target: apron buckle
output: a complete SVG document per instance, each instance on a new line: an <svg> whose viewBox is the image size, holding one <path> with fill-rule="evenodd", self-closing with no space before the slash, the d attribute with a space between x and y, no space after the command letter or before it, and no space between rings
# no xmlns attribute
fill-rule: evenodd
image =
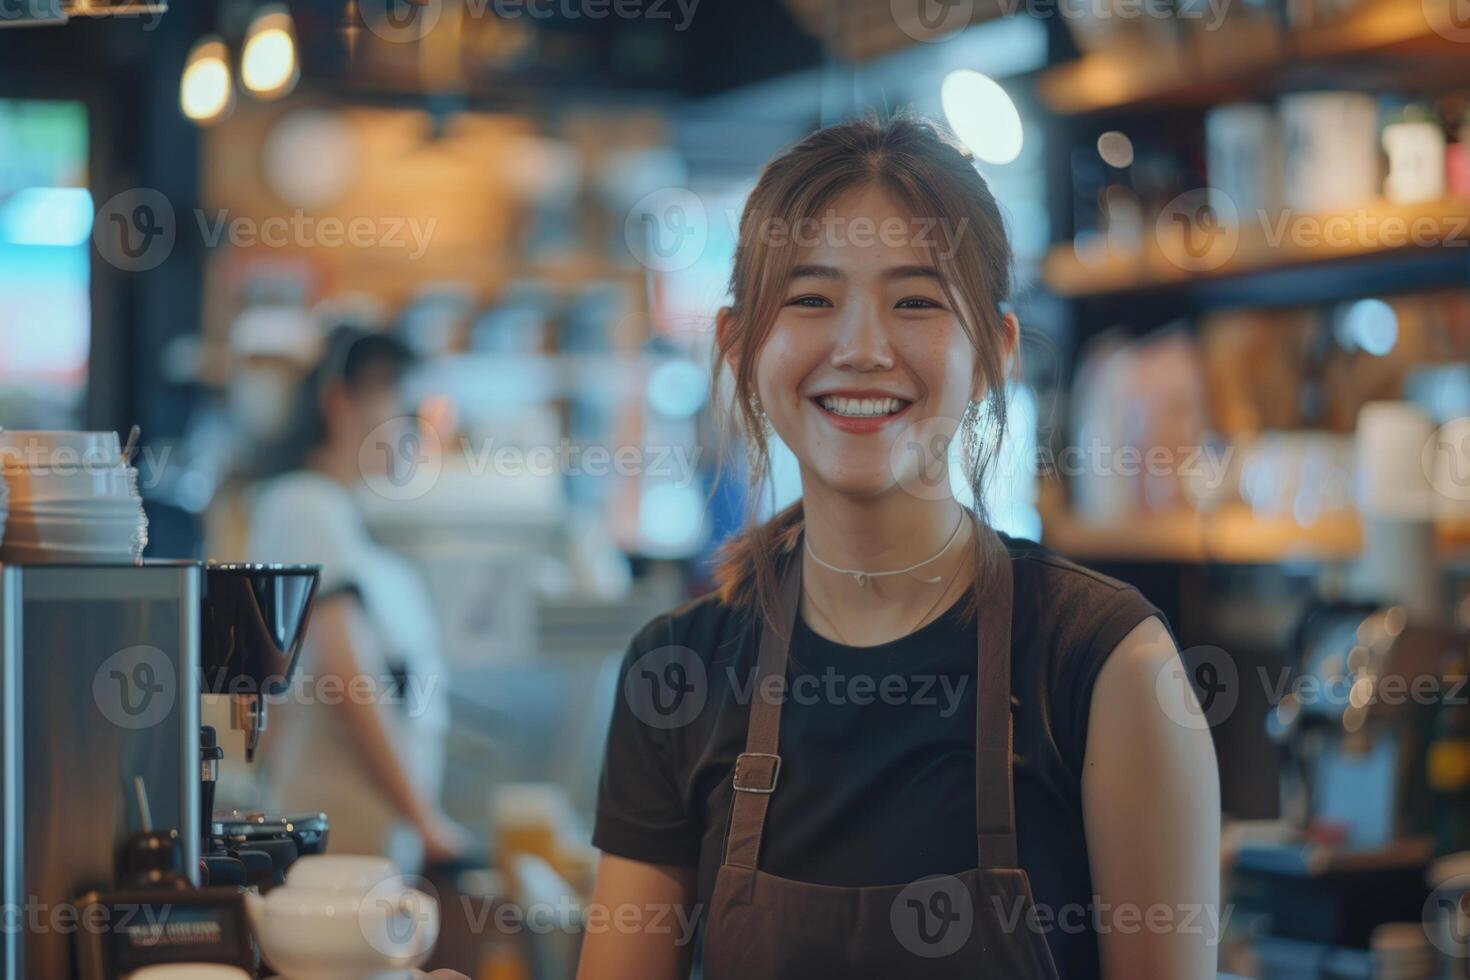
<svg viewBox="0 0 1470 980"><path fill-rule="evenodd" d="M781 758L778 754L753 752L743 752L737 757L733 772L732 785L735 791L763 794L769 794L773 792L777 784L780 768ZM755 785L750 785L742 780L742 773L755 777ZM768 764L759 760L771 760Z"/></svg>

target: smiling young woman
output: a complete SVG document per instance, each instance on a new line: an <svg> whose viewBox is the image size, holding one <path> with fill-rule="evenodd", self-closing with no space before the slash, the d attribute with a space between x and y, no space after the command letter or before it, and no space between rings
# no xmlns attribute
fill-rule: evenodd
<svg viewBox="0 0 1470 980"><path fill-rule="evenodd" d="M1187 683L1172 683L1179 657L1161 614L1134 589L989 527L982 505L964 507L948 489L961 478L978 502L1005 424L1005 390L1020 327L1006 308L1011 256L998 206L966 152L931 123L908 116L842 124L815 133L767 166L743 213L730 304L717 319L716 369L728 367L759 485L775 433L799 461L803 498L735 537L724 550L719 589L650 622L630 644L610 731L593 841L602 851L578 978L656 980L686 976L697 963L707 978L968 977L1193 980L1215 976L1219 840L1218 775L1208 729L1171 720L1200 717ZM961 474L950 474L949 438L962 438Z"/></svg>

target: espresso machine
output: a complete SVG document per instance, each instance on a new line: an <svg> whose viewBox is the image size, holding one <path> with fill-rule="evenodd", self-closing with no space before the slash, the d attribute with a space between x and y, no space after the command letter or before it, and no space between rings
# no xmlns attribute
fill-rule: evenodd
<svg viewBox="0 0 1470 980"><path fill-rule="evenodd" d="M171 888L170 907L185 908L234 944L249 946L249 936L229 889L205 888L217 829L208 802L212 737L200 728L200 693L221 688L237 693L240 706L235 715L252 745L264 722L264 702L290 680L320 575L316 566L221 565L155 560L136 565L0 565L0 900L14 917L0 932L0 975L5 979L117 976L126 962L159 962L157 948L129 950L127 930L88 930L77 921L125 888ZM273 868L268 876L260 866L262 848L253 844L241 850L272 880L283 848L263 849ZM324 818L305 829L300 849L326 845Z"/></svg>
<svg viewBox="0 0 1470 980"><path fill-rule="evenodd" d="M1309 609L1298 627L1294 648L1301 652L1301 664L1267 718L1268 735L1282 748L1282 815L1297 827L1331 825L1351 847L1374 847L1425 834L1431 801L1425 767L1430 731L1439 704L1440 670L1456 642L1453 633L1424 621L1414 621L1401 605L1326 601Z"/></svg>
<svg viewBox="0 0 1470 980"><path fill-rule="evenodd" d="M1325 976L1370 976L1374 930L1386 923L1418 922L1431 891L1426 876L1435 854L1434 819L1436 804L1427 765L1437 718L1442 709L1443 674L1457 646L1454 632L1431 617L1417 617L1396 601L1317 600L1300 619L1291 647L1301 658L1281 673L1266 729L1280 751L1280 810L1286 838L1242 846L1232 876L1232 892L1237 908L1267 924L1255 944L1264 977L1293 979ZM1415 950L1414 956L1429 964L1433 949Z"/></svg>

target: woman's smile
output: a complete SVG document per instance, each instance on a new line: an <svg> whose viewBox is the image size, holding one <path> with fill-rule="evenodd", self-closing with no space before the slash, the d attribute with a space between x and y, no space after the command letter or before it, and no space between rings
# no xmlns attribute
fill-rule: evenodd
<svg viewBox="0 0 1470 980"><path fill-rule="evenodd" d="M868 389L844 389L811 396L808 400L823 419L841 431L856 434L867 434L875 432L904 415L913 404L912 400L885 392Z"/></svg>

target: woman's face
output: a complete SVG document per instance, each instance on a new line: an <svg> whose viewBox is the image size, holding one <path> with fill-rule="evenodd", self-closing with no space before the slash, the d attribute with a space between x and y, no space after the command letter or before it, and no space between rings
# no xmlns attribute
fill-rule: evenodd
<svg viewBox="0 0 1470 980"><path fill-rule="evenodd" d="M755 379L758 397L774 429L801 462L804 481L816 480L836 492L862 496L880 496L899 486L949 484L942 451L934 454L934 434L952 435L969 402L984 393L971 385L977 353L940 285L938 270L924 245L940 240L878 187L871 186L850 191L837 199L816 228L804 228L797 242L812 245L797 256L777 320L757 356Z"/></svg>
<svg viewBox="0 0 1470 980"><path fill-rule="evenodd" d="M339 384L327 401L329 440L357 455L359 467L364 477L388 475L399 468L403 457L417 447L414 422L408 414L401 390L395 382L384 378L372 378L350 389Z"/></svg>

